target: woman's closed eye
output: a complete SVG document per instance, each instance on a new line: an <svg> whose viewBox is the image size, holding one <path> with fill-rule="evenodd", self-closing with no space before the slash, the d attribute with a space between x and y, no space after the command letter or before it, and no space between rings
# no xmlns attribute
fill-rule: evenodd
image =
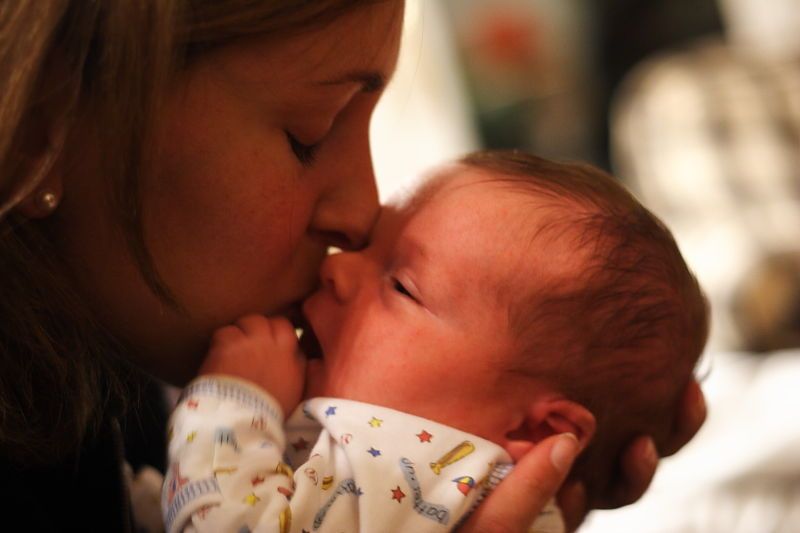
<svg viewBox="0 0 800 533"><path fill-rule="evenodd" d="M308 145L301 142L290 132L288 130L285 132L291 149L298 161L305 166L309 166L314 163L317 151L321 143L316 143Z"/></svg>

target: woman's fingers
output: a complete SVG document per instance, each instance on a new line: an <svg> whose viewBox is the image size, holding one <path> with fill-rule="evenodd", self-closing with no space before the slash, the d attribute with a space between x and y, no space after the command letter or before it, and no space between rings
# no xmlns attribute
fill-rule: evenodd
<svg viewBox="0 0 800 533"><path fill-rule="evenodd" d="M589 510L585 485L578 481L571 481L564 484L557 494L558 501L562 514L567 532L574 532L584 520Z"/></svg>
<svg viewBox="0 0 800 533"><path fill-rule="evenodd" d="M572 481L568 483L559 491L558 500L568 531L574 531L583 521L590 508L607 509L617 508L637 501L644 493L649 486L655 473L659 458L651 438L644 436L635 439L623 452L620 465L622 470L621 478L617 480L611 490L598 496L590 502L587 495L585 486L579 481Z"/></svg>
<svg viewBox="0 0 800 533"><path fill-rule="evenodd" d="M553 498L566 477L579 451L577 439L572 434L562 434L545 439L534 448L519 461L510 475L505 479L498 486L476 510L467 522L460 528L458 532L481 532L506 533L526 531L548 502Z"/></svg>
<svg viewBox="0 0 800 533"><path fill-rule="evenodd" d="M684 446L697 433L704 422L706 417L707 411L705 400L703 393L698 382L693 379L689 384L685 390L679 410L677 414L674 431L661 452L663 456L672 455Z"/></svg>
<svg viewBox="0 0 800 533"><path fill-rule="evenodd" d="M593 507L613 509L635 502L642 496L649 486L658 466L659 458L654 442L649 436L642 436L633 440L623 453L621 460L622 477L618 480L612 490L599 502L589 502Z"/></svg>
<svg viewBox="0 0 800 533"><path fill-rule="evenodd" d="M673 454L685 445L699 430L706 418L706 406L703 394L698 383L693 379L686 388L677 414L673 431L661 450L657 450L652 438L648 436L641 436L633 440L623 453L621 460L621 476L611 491L601 496L601 500L588 502L590 507L597 508L617 508L637 501L649 487L659 462L659 457Z"/></svg>

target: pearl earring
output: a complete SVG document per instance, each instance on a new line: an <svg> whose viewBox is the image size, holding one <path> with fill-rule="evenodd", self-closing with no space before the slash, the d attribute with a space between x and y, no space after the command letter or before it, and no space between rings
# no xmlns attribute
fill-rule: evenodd
<svg viewBox="0 0 800 533"><path fill-rule="evenodd" d="M39 206L48 214L52 213L55 210L59 203L59 199L55 192L49 189L43 189L37 193L36 199Z"/></svg>

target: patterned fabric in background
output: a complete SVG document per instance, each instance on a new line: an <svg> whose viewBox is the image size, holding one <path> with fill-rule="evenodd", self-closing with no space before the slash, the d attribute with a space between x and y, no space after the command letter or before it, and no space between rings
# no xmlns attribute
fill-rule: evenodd
<svg viewBox="0 0 800 533"><path fill-rule="evenodd" d="M618 91L611 117L612 155L615 173L635 190L645 204L671 228L690 266L696 273L711 301L713 318L710 349L768 350L798 345L796 332L800 329L800 261L794 259L800 247L800 64L767 61L713 39L646 61L634 70Z"/></svg>

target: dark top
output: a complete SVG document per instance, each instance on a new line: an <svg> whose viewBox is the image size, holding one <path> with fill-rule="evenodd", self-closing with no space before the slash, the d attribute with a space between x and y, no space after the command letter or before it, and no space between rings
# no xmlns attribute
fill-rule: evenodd
<svg viewBox="0 0 800 533"><path fill-rule="evenodd" d="M52 466L22 469L0 458L0 512L8 524L10 516L15 516L19 531L135 532L127 487L123 475L123 458L127 459L135 471L144 464L150 464L163 472L166 453L166 431L167 411L162 389L154 381L147 385L138 408L124 419L110 418L104 422L97 438L85 443L77 457L73 456Z"/></svg>

